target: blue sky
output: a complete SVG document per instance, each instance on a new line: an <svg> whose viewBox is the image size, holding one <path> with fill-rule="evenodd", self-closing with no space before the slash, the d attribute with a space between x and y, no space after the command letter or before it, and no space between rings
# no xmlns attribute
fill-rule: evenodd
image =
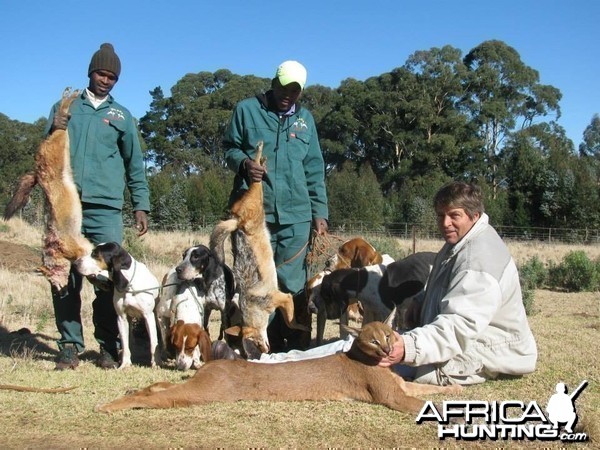
<svg viewBox="0 0 600 450"><path fill-rule="evenodd" d="M308 84L319 84L334 88L347 78L364 80L401 66L414 51L450 45L466 53L481 42L492 39L501 40L516 49L524 63L539 71L541 83L553 85L562 92L560 124L578 147L583 133L595 113L600 113L600 1L594 0L530 0L490 2L484 0L384 1L326 1L274 2L266 0L239 0L134 1L110 2L0 0L0 34L3 44L0 53L0 112L15 120L31 122L47 114L66 86L87 87L87 69L91 56L103 42L112 42L122 62L121 78L111 93L139 119L148 111L151 99L149 92L159 85L168 97L171 87L186 74L225 68L241 75L251 74L271 78L278 64L287 59L298 59L308 68Z"/></svg>

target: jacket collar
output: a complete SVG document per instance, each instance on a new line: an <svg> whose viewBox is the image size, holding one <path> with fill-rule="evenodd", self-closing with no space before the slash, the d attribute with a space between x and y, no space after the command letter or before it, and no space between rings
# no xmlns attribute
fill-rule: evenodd
<svg viewBox="0 0 600 450"><path fill-rule="evenodd" d="M448 255L450 258L460 251L471 239L482 231L489 223L489 216L483 212L478 220L459 242L449 248Z"/></svg>
<svg viewBox="0 0 600 450"><path fill-rule="evenodd" d="M437 268L443 267L475 236L481 232L485 228L486 228L489 222L489 217L486 213L482 213L479 219L465 235L460 241L453 245L445 243L439 252L433 267L432 274L433 275L427 284L430 285L434 279L438 277L443 272Z"/></svg>
<svg viewBox="0 0 600 450"><path fill-rule="evenodd" d="M82 99L92 105L94 104L91 100L90 95L87 88L82 90L82 94L81 95ZM94 109L97 109L101 107L102 107L106 104L107 105L111 104L115 101L111 94L108 94L107 96L102 103L100 103L98 107Z"/></svg>

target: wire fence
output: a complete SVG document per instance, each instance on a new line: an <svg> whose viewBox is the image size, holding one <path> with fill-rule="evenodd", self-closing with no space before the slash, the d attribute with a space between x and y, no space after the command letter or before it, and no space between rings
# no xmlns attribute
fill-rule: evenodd
<svg viewBox="0 0 600 450"><path fill-rule="evenodd" d="M586 244L600 244L600 229L576 229L541 227L518 227L492 224L496 230L503 239L519 241L538 241L548 243L552 242ZM391 236L403 239L440 239L440 234L436 225L430 224L408 223L392 223L384 225L381 229L374 229L361 222L349 222L336 229L349 234L365 234Z"/></svg>
<svg viewBox="0 0 600 450"><path fill-rule="evenodd" d="M547 243L600 244L600 229L577 229L542 227L520 227L492 224L502 238L506 240L523 241L537 241ZM386 237L392 237L415 240L424 239L440 239L440 233L435 224L412 223L388 223L381 226L373 227L370 223L359 221L349 221L342 224L333 224L329 227L331 233L342 235L356 235ZM208 216L203 216L192 225L164 226L160 224L152 224L153 228L166 231L191 231L205 233L209 233L220 218Z"/></svg>

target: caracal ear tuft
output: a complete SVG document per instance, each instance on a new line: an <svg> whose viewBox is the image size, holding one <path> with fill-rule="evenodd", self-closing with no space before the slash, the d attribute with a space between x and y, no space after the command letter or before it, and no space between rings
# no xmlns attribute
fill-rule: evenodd
<svg viewBox="0 0 600 450"><path fill-rule="evenodd" d="M393 328L397 311L397 306L394 306L394 307L391 312L387 318L384 323L390 327L391 328Z"/></svg>

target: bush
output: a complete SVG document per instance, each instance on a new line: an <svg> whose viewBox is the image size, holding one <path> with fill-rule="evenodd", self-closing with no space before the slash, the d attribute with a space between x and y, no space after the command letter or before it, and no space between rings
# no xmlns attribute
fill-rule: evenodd
<svg viewBox="0 0 600 450"><path fill-rule="evenodd" d="M143 240L139 239L137 232L134 228L129 227L125 227L124 230L123 242L123 246L136 260L141 261L145 261L149 258L150 254L148 247L144 244Z"/></svg>
<svg viewBox="0 0 600 450"><path fill-rule="evenodd" d="M384 221L384 207L385 201L376 176L368 165L359 170L355 170L351 163L345 163L341 170L331 173L326 180L328 196L329 218L330 223L336 226L348 222L349 217L356 222L361 222L369 229L381 229Z"/></svg>
<svg viewBox="0 0 600 450"><path fill-rule="evenodd" d="M519 271L521 283L523 289L537 289L547 285L548 271L540 259L536 255L519 268Z"/></svg>
<svg viewBox="0 0 600 450"><path fill-rule="evenodd" d="M527 316L533 315L534 313L534 297L535 297L533 289L529 289L523 288L522 291L522 298L525 311Z"/></svg>
<svg viewBox="0 0 600 450"><path fill-rule="evenodd" d="M395 260L401 259L409 255L411 250L407 248L403 248L400 242L392 237L384 236L374 236L368 238L368 240L380 254L387 254Z"/></svg>
<svg viewBox="0 0 600 450"><path fill-rule="evenodd" d="M570 292L597 291L600 287L600 263L591 261L584 251L574 251L567 254L560 265L551 265L549 269L549 283L552 288L563 288Z"/></svg>
<svg viewBox="0 0 600 450"><path fill-rule="evenodd" d="M523 302L526 313L528 316L534 314L534 290L542 287L547 283L548 272L544 265L538 257L534 256L519 268L520 284L521 282Z"/></svg>

